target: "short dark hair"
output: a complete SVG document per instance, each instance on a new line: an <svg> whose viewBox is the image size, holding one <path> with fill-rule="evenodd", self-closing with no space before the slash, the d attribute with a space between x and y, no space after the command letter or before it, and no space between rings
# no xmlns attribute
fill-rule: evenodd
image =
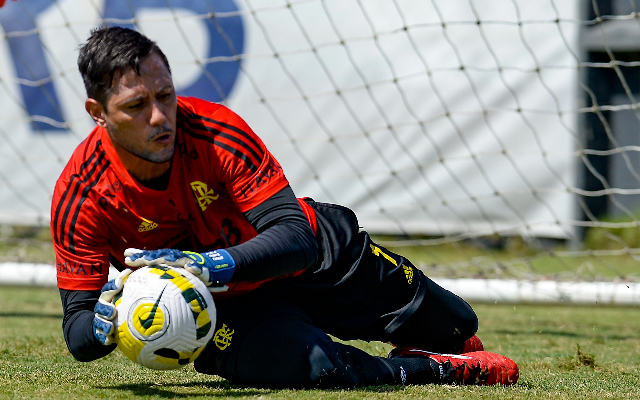
<svg viewBox="0 0 640 400"><path fill-rule="evenodd" d="M116 26L102 26L93 30L85 44L80 47L78 65L88 97L96 100L105 107L109 96L113 78L116 72L123 72L130 67L139 74L141 61L154 52L159 55L169 71L171 72L167 58L155 42L134 30Z"/></svg>

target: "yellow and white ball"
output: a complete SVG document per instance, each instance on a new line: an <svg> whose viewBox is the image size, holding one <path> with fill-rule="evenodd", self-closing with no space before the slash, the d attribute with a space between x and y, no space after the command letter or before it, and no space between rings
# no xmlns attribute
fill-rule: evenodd
<svg viewBox="0 0 640 400"><path fill-rule="evenodd" d="M148 368L162 370L179 368L195 360L202 351L213 335L216 319L216 312L213 299L205 284L196 276L181 268L158 266L151 266L141 268L131 273L125 282L120 297L116 297L117 323L116 342L118 347L129 359Z"/></svg>

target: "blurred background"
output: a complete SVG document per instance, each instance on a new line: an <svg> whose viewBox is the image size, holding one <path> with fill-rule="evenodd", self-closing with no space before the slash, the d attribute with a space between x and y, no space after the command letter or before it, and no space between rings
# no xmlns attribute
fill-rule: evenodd
<svg viewBox="0 0 640 400"><path fill-rule="evenodd" d="M179 94L223 103L242 116L279 160L296 194L351 207L359 217L360 225L391 250L405 255L430 276L452 285L467 281L472 294L489 295L489 301L510 299L535 300L540 293L555 302L576 299L571 293L596 293L587 301L640 303L640 232L639 228L640 190L640 2L633 0L428 0L20 0L7 2L0 10L0 284L14 284L18 278L37 284L55 285L55 265L48 226L53 185L75 147L94 127L84 109L85 93L76 65L78 49L93 27L104 24L134 27L156 41L168 57ZM48 281L31 278L30 271L41 276L46 271ZM496 288L511 288L510 296Z"/></svg>

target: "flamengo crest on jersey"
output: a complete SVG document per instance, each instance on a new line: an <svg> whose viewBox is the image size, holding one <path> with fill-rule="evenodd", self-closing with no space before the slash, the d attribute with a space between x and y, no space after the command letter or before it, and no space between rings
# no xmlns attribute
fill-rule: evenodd
<svg viewBox="0 0 640 400"><path fill-rule="evenodd" d="M206 183L198 181L193 181L195 182L191 182L191 187L193 191L199 206L203 212L206 210L208 205L212 203L213 201L218 199L219 195L214 192L213 190L208 188Z"/></svg>

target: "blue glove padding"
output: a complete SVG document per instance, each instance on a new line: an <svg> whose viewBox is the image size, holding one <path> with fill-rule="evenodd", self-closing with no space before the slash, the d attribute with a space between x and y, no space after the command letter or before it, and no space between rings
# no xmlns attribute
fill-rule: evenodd
<svg viewBox="0 0 640 400"><path fill-rule="evenodd" d="M148 250L128 249L124 252L126 265L135 267L151 265L167 265L171 266L182 267L200 278L207 286L216 285L224 285L230 281L235 271L235 261L231 255L226 250L222 249L201 253L171 249Z"/></svg>
<svg viewBox="0 0 640 400"><path fill-rule="evenodd" d="M112 321L116 318L116 309L113 303L114 298L122 291L125 282L132 270L130 269L125 269L114 279L106 283L101 290L99 299L94 308L93 331L94 335L100 343L106 346L115 342L115 326Z"/></svg>

